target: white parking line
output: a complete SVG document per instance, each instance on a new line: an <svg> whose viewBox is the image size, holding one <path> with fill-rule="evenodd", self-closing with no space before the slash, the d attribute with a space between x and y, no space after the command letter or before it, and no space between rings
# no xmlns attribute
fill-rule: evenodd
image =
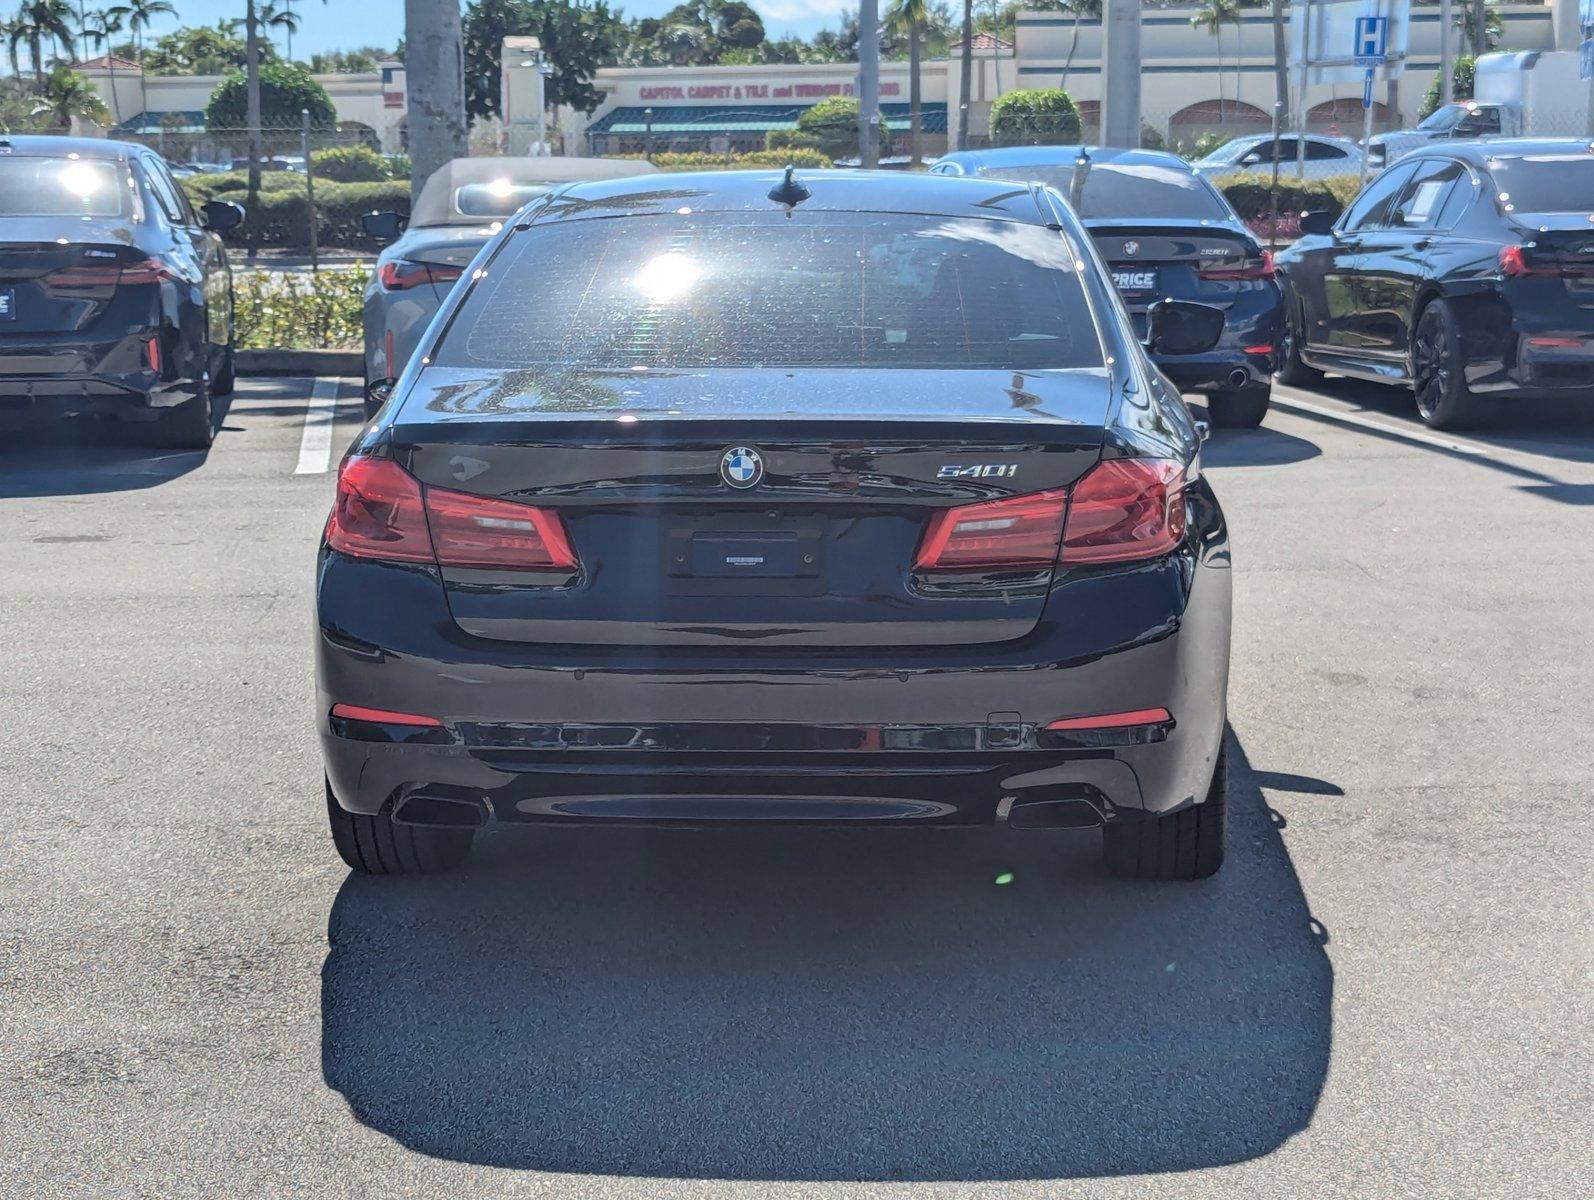
<svg viewBox="0 0 1594 1200"><path fill-rule="evenodd" d="M1499 459L1505 457L1501 450L1386 423L1344 410L1298 398L1292 393L1282 397L1275 385L1272 401L1273 405L1284 409L1318 416L1343 424L1369 429L1382 435L1439 448L1448 451L1488 459Z"/></svg>
<svg viewBox="0 0 1594 1200"><path fill-rule="evenodd" d="M327 472L331 465L333 428L337 414L337 403L340 380L317 378L314 383L305 414L299 455L294 474L318 474Z"/></svg>

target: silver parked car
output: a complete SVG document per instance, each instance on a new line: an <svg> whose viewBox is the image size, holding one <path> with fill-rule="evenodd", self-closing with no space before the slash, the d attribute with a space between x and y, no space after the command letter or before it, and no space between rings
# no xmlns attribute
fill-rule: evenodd
<svg viewBox="0 0 1594 1200"><path fill-rule="evenodd" d="M397 212L372 212L361 220L366 235L389 243L380 254L364 297L365 406L368 416L378 411L452 286L488 239L527 202L563 184L655 173L653 165L641 160L553 157L486 157L454 160L438 170L426 182L407 220Z"/></svg>
<svg viewBox="0 0 1594 1200"><path fill-rule="evenodd" d="M1233 138L1193 165L1209 175L1250 174L1271 176L1273 168L1273 139L1270 133ZM1335 175L1360 174L1364 152L1355 141L1344 137L1310 134L1305 139L1304 173L1306 178L1317 179ZM1285 134L1279 139L1279 169L1281 178L1294 178L1299 164L1299 140L1295 134Z"/></svg>

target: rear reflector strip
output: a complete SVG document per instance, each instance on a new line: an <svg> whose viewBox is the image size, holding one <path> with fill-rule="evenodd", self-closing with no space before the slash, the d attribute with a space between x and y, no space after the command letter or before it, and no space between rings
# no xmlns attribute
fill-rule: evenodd
<svg viewBox="0 0 1594 1200"><path fill-rule="evenodd" d="M435 717L340 703L333 706L331 714L334 718L380 724L426 727L440 727L443 723Z"/></svg>
<svg viewBox="0 0 1594 1200"><path fill-rule="evenodd" d="M1160 724L1172 721L1172 716L1166 708L1149 708L1115 713L1063 718L1052 721L1045 728L1053 731L1094 730L1120 728Z"/></svg>
<svg viewBox="0 0 1594 1200"><path fill-rule="evenodd" d="M1274 346L1270 344L1257 344L1244 347L1244 353L1251 355L1271 355L1274 351Z"/></svg>

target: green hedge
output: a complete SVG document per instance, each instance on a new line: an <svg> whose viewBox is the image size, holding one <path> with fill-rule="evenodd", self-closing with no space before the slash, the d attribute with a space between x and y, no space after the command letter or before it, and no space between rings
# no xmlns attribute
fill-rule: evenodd
<svg viewBox="0 0 1594 1200"><path fill-rule="evenodd" d="M832 167L831 159L815 149L791 148L791 149L754 151L730 155L701 152L670 152L655 154L652 158L653 165L663 172L678 172L711 170L783 168L788 165L811 169L820 169Z"/></svg>
<svg viewBox="0 0 1594 1200"><path fill-rule="evenodd" d="M341 146L314 151L311 156L313 171L317 181L324 179L339 182L383 182L395 178L386 159L367 146Z"/></svg>
<svg viewBox="0 0 1594 1200"><path fill-rule="evenodd" d="M1355 175L1339 175L1303 181L1281 175L1279 182L1278 208L1279 220L1276 235L1281 238L1292 238L1299 235L1299 216L1310 211L1326 211L1338 216L1360 191L1359 177ZM1225 195L1240 217L1262 236L1269 235L1268 222L1271 212L1271 176L1239 173L1215 178L1213 182Z"/></svg>
<svg viewBox="0 0 1594 1200"><path fill-rule="evenodd" d="M238 272L234 286L234 308L237 346L247 349L334 349L358 347L362 340L363 291L369 276L369 267L362 263L348 269L327 269L313 274L273 272L258 269Z"/></svg>
<svg viewBox="0 0 1594 1200"><path fill-rule="evenodd" d="M831 160L859 154L859 102L853 98L834 95L825 97L799 115L796 121L798 132L814 139L818 150Z"/></svg>
<svg viewBox="0 0 1594 1200"><path fill-rule="evenodd" d="M992 141L997 146L1060 144L1069 144L1081 141L1081 121L1076 105L1065 90L1053 89L1022 89L1008 92L993 103L990 113L989 130Z"/></svg>
<svg viewBox="0 0 1594 1200"><path fill-rule="evenodd" d="M766 132L765 145L767 150L819 149L819 137L799 129L774 129Z"/></svg>
<svg viewBox="0 0 1594 1200"><path fill-rule="evenodd" d="M308 200L305 193L305 176L292 172L273 172L262 175L262 189L252 206L248 201L246 177L242 171L192 177L183 182L196 205L210 199L231 201L248 209L245 223L224 236L230 244L303 249L308 247ZM410 190L406 181L342 183L318 179L315 185L318 245L325 247L372 248L359 229L360 217L372 211L409 212Z"/></svg>

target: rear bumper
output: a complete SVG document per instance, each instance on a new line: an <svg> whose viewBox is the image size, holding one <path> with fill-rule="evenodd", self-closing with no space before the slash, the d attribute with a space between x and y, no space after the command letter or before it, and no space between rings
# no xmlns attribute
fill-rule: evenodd
<svg viewBox="0 0 1594 1200"><path fill-rule="evenodd" d="M372 813L419 798L459 801L503 821L704 824L748 820L840 824L1056 826L1163 813L1197 801L1206 791L1223 735L1230 634L1230 569L1223 516L1203 484L1198 486L1185 548L1157 564L1081 573L1058 582L1034 635L995 645L860 650L849 654L523 645L474 639L454 625L439 581L425 568L375 564L322 553L318 593L317 722L331 790L345 810ZM1056 718L1154 708L1168 708L1173 721L1149 732L1063 743L1043 727ZM394 727L332 720L334 703L436 717L437 727Z"/></svg>
<svg viewBox="0 0 1594 1200"><path fill-rule="evenodd" d="M147 365L145 346L156 331L144 328L114 342L69 344L58 338L35 345L0 345L0 425L15 427L77 416L103 416L136 421L158 419L166 410L192 399L200 391L197 379L167 380ZM174 348L168 338L167 355Z"/></svg>
<svg viewBox="0 0 1594 1200"><path fill-rule="evenodd" d="M1271 280L1257 281L1256 289L1243 292L1225 309L1225 325L1221 341L1211 350L1199 355L1153 355L1154 361L1171 382L1184 391L1223 390L1268 384L1275 367L1275 353L1281 330L1282 305L1278 288ZM1144 334L1144 315L1134 314L1137 333ZM1201 302L1200 297L1188 297L1195 302Z"/></svg>

